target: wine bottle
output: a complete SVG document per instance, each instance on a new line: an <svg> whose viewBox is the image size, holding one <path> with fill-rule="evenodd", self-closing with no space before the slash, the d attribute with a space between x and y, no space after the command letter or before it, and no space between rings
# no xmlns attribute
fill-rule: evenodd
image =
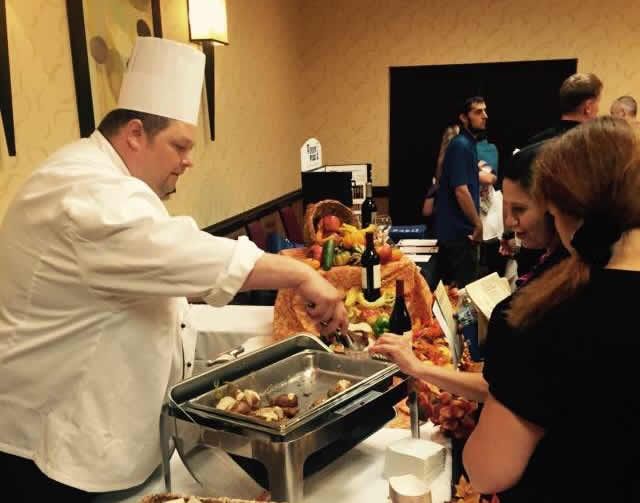
<svg viewBox="0 0 640 503"><path fill-rule="evenodd" d="M377 300L381 294L380 289L381 283L380 258L374 247L373 234L371 231L366 234L366 248L361 257L362 275L362 288L365 299L370 302Z"/></svg>
<svg viewBox="0 0 640 503"><path fill-rule="evenodd" d="M373 199L372 194L372 182L367 180L366 187L365 199L363 202L361 208L361 218L362 228L366 228L372 223L374 223L377 212L377 207Z"/></svg>
<svg viewBox="0 0 640 503"><path fill-rule="evenodd" d="M411 330L412 326L410 317L406 305L404 293L404 281L399 279L396 282L396 287L395 300L389 323L389 329L391 333L401 335Z"/></svg>

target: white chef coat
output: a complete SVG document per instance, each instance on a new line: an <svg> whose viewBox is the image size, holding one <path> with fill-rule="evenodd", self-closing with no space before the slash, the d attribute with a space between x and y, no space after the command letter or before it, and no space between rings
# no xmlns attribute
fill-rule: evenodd
<svg viewBox="0 0 640 503"><path fill-rule="evenodd" d="M180 336L187 306L185 296L200 296L216 306L226 304L240 288L262 252L247 239L229 240L200 231L191 217L170 217L160 199L145 183L130 175L119 155L98 131L88 139L83 139L57 151L30 177L8 210L0 230L0 451L32 459L48 477L86 491L97 492L117 490L141 484L160 462L159 417L168 386L183 375L183 354L193 354L193 339L184 348Z"/></svg>

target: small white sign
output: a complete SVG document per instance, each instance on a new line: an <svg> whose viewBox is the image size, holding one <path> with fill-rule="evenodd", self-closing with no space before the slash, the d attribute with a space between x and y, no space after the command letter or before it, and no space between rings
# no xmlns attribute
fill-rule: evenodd
<svg viewBox="0 0 640 503"><path fill-rule="evenodd" d="M457 367L463 350L461 337L457 333L457 331L452 331L448 325L445 316L437 299L433 304L433 313L443 332L451 350L452 360L454 367Z"/></svg>
<svg viewBox="0 0 640 503"><path fill-rule="evenodd" d="M301 171L305 172L314 170L322 166L322 150L320 142L314 138L310 138L302 145L300 155L301 153Z"/></svg>

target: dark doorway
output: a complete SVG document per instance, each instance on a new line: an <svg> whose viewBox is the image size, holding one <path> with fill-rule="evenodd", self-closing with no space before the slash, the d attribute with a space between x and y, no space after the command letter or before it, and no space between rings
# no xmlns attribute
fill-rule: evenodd
<svg viewBox="0 0 640 503"><path fill-rule="evenodd" d="M488 140L499 148L499 166L501 173L513 150L534 134L550 126L559 119L557 96L559 88L565 78L577 71L577 59L558 60L404 67L390 67L390 163L389 167L390 211L394 225L422 223L421 209L425 193L431 184L443 130L456 121L455 111L459 103L468 97L478 95L485 96L489 115Z"/></svg>

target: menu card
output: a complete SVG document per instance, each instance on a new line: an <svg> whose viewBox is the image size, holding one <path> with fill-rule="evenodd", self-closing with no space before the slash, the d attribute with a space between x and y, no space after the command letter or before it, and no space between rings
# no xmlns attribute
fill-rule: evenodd
<svg viewBox="0 0 640 503"><path fill-rule="evenodd" d="M504 299L511 295L511 289L508 280L499 276L496 272L466 285L465 289L470 299L478 312L478 342L481 346L485 342L488 322L496 305Z"/></svg>
<svg viewBox="0 0 640 503"><path fill-rule="evenodd" d="M451 303L445 287L442 281L440 281L437 286L434 292L435 297L445 322L445 326L441 327L445 333L447 328L450 334L457 334L457 323L454 317L454 309Z"/></svg>

